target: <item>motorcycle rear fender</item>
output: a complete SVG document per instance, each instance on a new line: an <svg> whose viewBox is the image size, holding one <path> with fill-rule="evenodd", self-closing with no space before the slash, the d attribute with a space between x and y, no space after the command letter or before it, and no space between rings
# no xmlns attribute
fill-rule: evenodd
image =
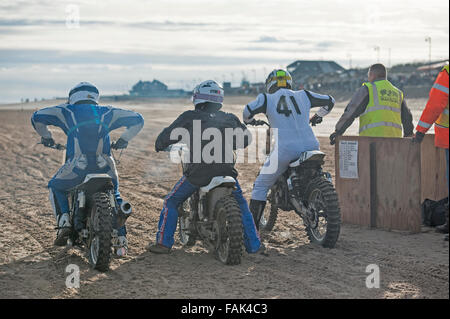
<svg viewBox="0 0 450 319"><path fill-rule="evenodd" d="M78 192L82 191L88 196L100 191L104 191L104 190L113 188L112 177L107 174L88 174L82 183L73 189Z"/></svg>
<svg viewBox="0 0 450 319"><path fill-rule="evenodd" d="M107 174L87 174L82 184L81 185L88 183L92 180L103 181L108 181L112 180L111 176L110 176Z"/></svg>

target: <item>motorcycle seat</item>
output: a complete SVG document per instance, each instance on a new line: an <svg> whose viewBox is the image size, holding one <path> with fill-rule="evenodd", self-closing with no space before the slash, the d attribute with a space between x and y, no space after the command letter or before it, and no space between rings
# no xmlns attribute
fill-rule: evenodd
<svg viewBox="0 0 450 319"><path fill-rule="evenodd" d="M300 157L290 163L289 167L293 168L299 166L303 163L307 161L323 161L323 160L326 155L326 154L320 151L314 150L316 151L308 151L301 153Z"/></svg>
<svg viewBox="0 0 450 319"><path fill-rule="evenodd" d="M219 186L224 184L228 184L232 186L236 185L236 181L233 177L229 176L217 176L213 178L212 178L211 182L206 186L200 188L201 192L206 193Z"/></svg>

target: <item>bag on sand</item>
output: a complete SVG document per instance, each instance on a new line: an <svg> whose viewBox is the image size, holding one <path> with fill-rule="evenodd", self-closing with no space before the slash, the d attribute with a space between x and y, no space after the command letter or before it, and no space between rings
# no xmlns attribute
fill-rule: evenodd
<svg viewBox="0 0 450 319"><path fill-rule="evenodd" d="M426 198L422 204L422 221L423 225L431 227L439 226L445 224L448 211L448 197L445 198L438 201L434 201Z"/></svg>

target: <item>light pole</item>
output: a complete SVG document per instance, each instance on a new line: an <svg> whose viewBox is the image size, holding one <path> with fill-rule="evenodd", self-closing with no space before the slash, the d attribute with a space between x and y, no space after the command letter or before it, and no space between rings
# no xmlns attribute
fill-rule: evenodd
<svg viewBox="0 0 450 319"><path fill-rule="evenodd" d="M376 52L377 50L377 63L380 63L380 48L379 46L375 46L374 49Z"/></svg>
<svg viewBox="0 0 450 319"><path fill-rule="evenodd" d="M428 42L429 44L429 73L431 73L431 66L430 68L431 62L431 45L432 41L430 36L429 36L425 38L425 42Z"/></svg>
<svg viewBox="0 0 450 319"><path fill-rule="evenodd" d="M388 68L391 68L391 48L389 48L388 51Z"/></svg>
<svg viewBox="0 0 450 319"><path fill-rule="evenodd" d="M349 69L352 69L352 56L349 52L347 55L347 56L349 59Z"/></svg>

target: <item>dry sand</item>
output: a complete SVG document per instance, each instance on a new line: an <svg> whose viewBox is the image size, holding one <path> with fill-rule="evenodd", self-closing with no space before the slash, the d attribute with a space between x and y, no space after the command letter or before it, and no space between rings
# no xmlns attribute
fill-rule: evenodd
<svg viewBox="0 0 450 319"><path fill-rule="evenodd" d="M47 182L60 166L62 154L35 144L40 140L30 124L31 109L51 105L49 101L22 105L0 106L0 176L3 186L0 190L0 298L287 298L449 298L449 256L448 243L443 241L443 237L429 229L419 234L410 234L367 229L363 227L343 225L340 238L335 249L326 249L309 243L300 219L293 212L281 214L272 233L264 237L269 256L244 254L241 266L224 266L203 248L200 243L189 249L184 249L177 240L172 253L168 255L153 255L144 248L154 239L163 199L181 173L177 165L167 163L167 154L154 152L154 141L158 133L180 113L190 107L189 100L154 100L147 102L135 102L132 107L142 113L145 119L143 131L131 142L121 158L118 168L122 195L133 204L135 213L128 221L129 256L123 259L113 259L110 272L100 273L91 269L83 253L77 249L53 247L55 221L46 193ZM329 145L327 136L332 132L334 123L343 111L344 104L340 104L323 124L315 129L320 138L322 149L328 154L326 169L334 175L334 148ZM244 193L249 198L253 182L259 170L259 165L239 164L238 168ZM70 264L77 264L81 270L81 288L77 290L65 288L66 268ZM382 286L378 289L366 289L366 266L376 263L380 268ZM239 115L248 98L228 98L225 110L234 112ZM415 124L425 100L415 100L409 103L414 110ZM65 142L63 133L55 129L54 135L57 142ZM349 132L356 132L357 125L353 125ZM122 131L111 133L116 139ZM116 106L126 106L123 102Z"/></svg>

